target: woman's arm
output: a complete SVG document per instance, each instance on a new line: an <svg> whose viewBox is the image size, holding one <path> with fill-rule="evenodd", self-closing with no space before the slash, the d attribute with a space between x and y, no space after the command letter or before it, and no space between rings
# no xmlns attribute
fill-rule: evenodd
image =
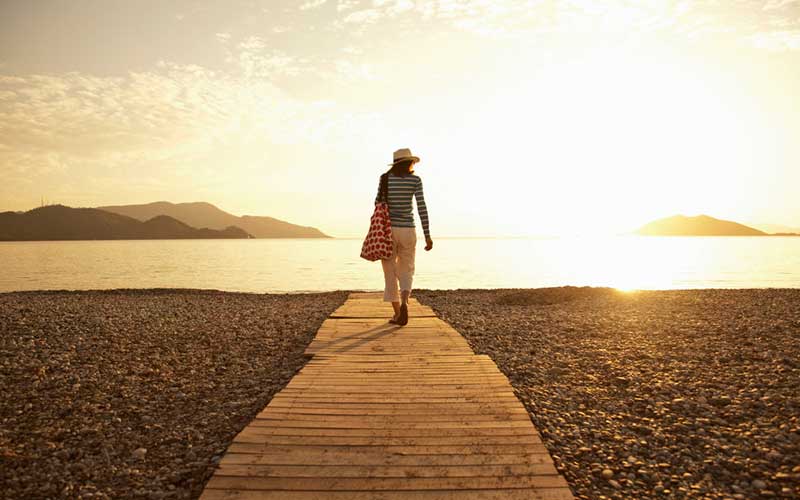
<svg viewBox="0 0 800 500"><path fill-rule="evenodd" d="M417 207L426 241L428 244L425 248L432 247L432 242L430 234L427 208L425 203L422 182L419 178L414 194L416 201Z"/></svg>

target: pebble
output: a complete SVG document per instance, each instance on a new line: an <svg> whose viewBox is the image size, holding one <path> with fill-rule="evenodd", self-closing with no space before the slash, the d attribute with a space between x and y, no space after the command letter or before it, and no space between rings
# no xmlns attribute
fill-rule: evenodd
<svg viewBox="0 0 800 500"><path fill-rule="evenodd" d="M0 437L0 498L198 498L208 477L235 434L267 404L271 398L306 361L302 353L324 319L346 299L347 292L285 295L229 293L193 290L116 290L112 291L0 293L0 386L3 390L0 429L14 440L14 448L5 447Z"/></svg>
<svg viewBox="0 0 800 500"><path fill-rule="evenodd" d="M552 455L560 457L558 467L580 499L699 498L714 500L767 496L800 497L800 465L797 461L800 406L800 342L800 289L647 291L623 294L607 289L565 287L533 290L493 290L415 291L415 297L444 317L466 338L476 353L490 356L511 381ZM771 487L770 481L780 482L780 489ZM621 489L608 486L613 479Z"/></svg>

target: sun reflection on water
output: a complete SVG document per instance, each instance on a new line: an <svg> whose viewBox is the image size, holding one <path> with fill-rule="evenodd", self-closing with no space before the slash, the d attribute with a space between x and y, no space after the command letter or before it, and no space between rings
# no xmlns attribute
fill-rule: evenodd
<svg viewBox="0 0 800 500"><path fill-rule="evenodd" d="M617 237L485 239L439 239L433 252L418 250L414 288L436 289L479 288L541 288L567 285L609 287L628 292L637 290L703 288L800 287L800 238L686 238L632 237ZM379 290L384 286L380 266L359 258L361 240L261 240L168 240L52 242L0 242L0 260L4 265L0 278L0 290L180 287L262 292L345 290Z"/></svg>

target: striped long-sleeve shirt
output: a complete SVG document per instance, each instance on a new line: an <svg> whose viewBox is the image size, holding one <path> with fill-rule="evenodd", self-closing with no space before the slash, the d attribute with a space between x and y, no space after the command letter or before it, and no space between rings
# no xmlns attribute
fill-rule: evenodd
<svg viewBox="0 0 800 500"><path fill-rule="evenodd" d="M412 174L402 177L388 173L388 200L390 220L393 227L415 227L412 202L412 197L416 199L416 203L424 234L426 238L430 237L428 214L424 198L422 180L416 175ZM379 203L380 187L375 202Z"/></svg>

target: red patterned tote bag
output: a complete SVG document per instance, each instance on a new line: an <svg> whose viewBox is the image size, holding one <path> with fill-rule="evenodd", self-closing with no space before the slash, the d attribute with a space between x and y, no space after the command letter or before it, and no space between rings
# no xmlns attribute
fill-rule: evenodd
<svg viewBox="0 0 800 500"><path fill-rule="evenodd" d="M370 227L362 246L361 257L370 261L374 261L391 258L393 254L393 246L391 226L389 215L388 202L388 177L385 173L381 178L378 197L379 201L375 206L374 212L371 218Z"/></svg>

